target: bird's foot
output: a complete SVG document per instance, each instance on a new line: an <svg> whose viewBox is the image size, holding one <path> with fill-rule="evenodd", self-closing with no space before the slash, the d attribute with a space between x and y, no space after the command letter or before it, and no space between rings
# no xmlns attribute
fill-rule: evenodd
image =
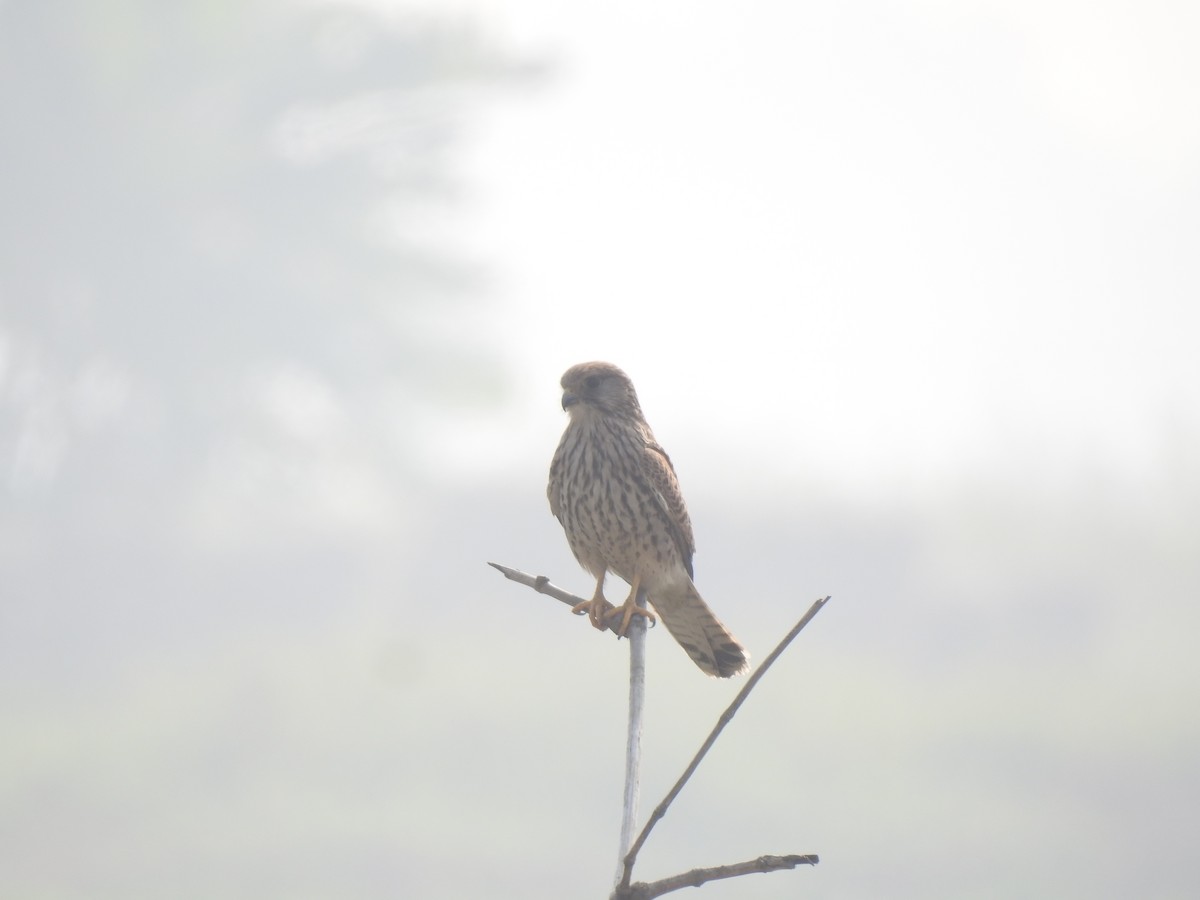
<svg viewBox="0 0 1200 900"><path fill-rule="evenodd" d="M612 627L619 637L625 636L634 615L645 617L651 627L656 624L657 618L649 609L637 605L635 596L631 596L622 606L614 608L605 614L607 618L615 618L620 615L620 624Z"/></svg>
<svg viewBox="0 0 1200 900"><path fill-rule="evenodd" d="M577 615L587 615L589 620L594 627L602 630L608 627L604 621L618 610L601 595L572 606L571 612Z"/></svg>

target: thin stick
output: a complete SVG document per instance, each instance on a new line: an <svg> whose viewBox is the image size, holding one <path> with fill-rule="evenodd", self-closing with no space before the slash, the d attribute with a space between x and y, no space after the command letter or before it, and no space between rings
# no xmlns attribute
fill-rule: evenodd
<svg viewBox="0 0 1200 900"><path fill-rule="evenodd" d="M573 606L585 600L552 584L546 576L533 576L519 570L490 561L488 565L498 570L507 578L530 587L539 592L553 597L568 605Z"/></svg>
<svg viewBox="0 0 1200 900"><path fill-rule="evenodd" d="M583 603L584 599L552 584L547 577L542 575L534 576L519 570L493 562L487 563L502 573L507 578L532 588L536 591L555 598L568 605L573 606ZM617 630L620 621L612 623L605 623L603 630L609 630L620 639Z"/></svg>
<svg viewBox="0 0 1200 900"><path fill-rule="evenodd" d="M630 647L630 677L625 776L618 854L618 864L614 879L614 886L624 873L624 861L632 842L636 826L640 781L641 739L645 699L646 627L644 617L634 616L627 631ZM493 562L488 564L510 579L573 606L584 600L552 584L546 576L536 576ZM646 605L645 589L639 589L636 603L643 609Z"/></svg>
<svg viewBox="0 0 1200 900"><path fill-rule="evenodd" d="M640 882L632 884L625 896L632 900L649 900L685 887L697 887L709 881L738 877L743 875L793 869L801 865L815 865L820 861L816 854L779 856L765 855L755 859L729 865L696 869L650 883Z"/></svg>
<svg viewBox="0 0 1200 900"><path fill-rule="evenodd" d="M670 805L682 789L725 727L732 719L743 702L765 673L791 642L831 598L827 597L816 601L773 651L761 663L726 710L720 716L716 725L680 778L653 812L624 860L624 871L616 892L619 897L628 897L632 869L638 853L655 825L666 813Z"/></svg>
<svg viewBox="0 0 1200 900"><path fill-rule="evenodd" d="M616 872L614 876L614 885L622 878L624 870L624 861L633 840L637 820L640 778L641 740L645 699L646 653L646 624L643 616L634 616L627 634L630 645L630 678L625 777L623 796L622 815ZM646 604L645 589L639 589L636 603L643 608Z"/></svg>
<svg viewBox="0 0 1200 900"><path fill-rule="evenodd" d="M800 620L758 667L726 710L720 716L716 725L681 777L654 811L632 846L620 861L618 872L619 880L611 896L620 900L648 900L684 887L698 886L708 881L755 873L789 869L805 864L814 865L819 861L817 855L766 856L728 866L696 869L655 882L630 884L632 869L639 852L657 821L664 817L668 808L757 683L778 657L829 600L828 596L815 602ZM636 813L640 759L641 718L644 705L645 653L645 622L637 621L630 635L631 651L629 728L627 737L626 780L620 843L622 852L627 845ZM581 598L553 585L546 576L534 576L497 563L488 563L508 578L572 606L582 602ZM639 591L638 604L645 606L645 595Z"/></svg>

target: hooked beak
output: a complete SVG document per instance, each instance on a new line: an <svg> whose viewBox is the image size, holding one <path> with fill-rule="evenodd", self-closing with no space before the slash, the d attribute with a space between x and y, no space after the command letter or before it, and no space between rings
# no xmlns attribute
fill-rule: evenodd
<svg viewBox="0 0 1200 900"><path fill-rule="evenodd" d="M571 406L579 402L579 398L574 394L569 391L565 391L563 394L561 404L564 411L568 409Z"/></svg>

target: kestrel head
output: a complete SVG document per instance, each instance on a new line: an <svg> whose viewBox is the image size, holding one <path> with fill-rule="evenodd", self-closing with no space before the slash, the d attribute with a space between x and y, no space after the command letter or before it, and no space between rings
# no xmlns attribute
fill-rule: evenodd
<svg viewBox="0 0 1200 900"><path fill-rule="evenodd" d="M562 405L573 417L585 410L592 410L604 414L628 416L641 419L642 413L632 381L621 369L611 363L596 361L578 364L567 370L562 377L561 384L563 390Z"/></svg>

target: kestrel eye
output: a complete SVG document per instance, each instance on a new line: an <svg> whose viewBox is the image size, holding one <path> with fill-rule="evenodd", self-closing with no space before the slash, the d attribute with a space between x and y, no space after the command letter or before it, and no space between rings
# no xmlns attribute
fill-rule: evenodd
<svg viewBox="0 0 1200 900"><path fill-rule="evenodd" d="M590 375L585 378L585 387L590 390L595 389L601 378L597 375Z"/></svg>

